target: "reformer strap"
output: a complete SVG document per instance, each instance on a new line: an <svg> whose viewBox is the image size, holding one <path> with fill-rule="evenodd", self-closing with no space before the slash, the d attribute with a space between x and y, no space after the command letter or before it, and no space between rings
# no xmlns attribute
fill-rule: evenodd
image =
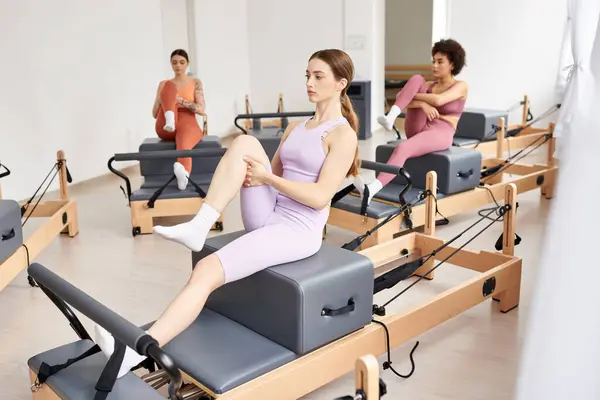
<svg viewBox="0 0 600 400"><path fill-rule="evenodd" d="M120 368L125 354L126 346L119 341L115 341L115 348L96 383L95 387L96 391L94 400L105 400L113 389ZM81 360L91 356L101 351L100 347L96 344L78 357L69 359L63 364L50 365L44 362L40 366L39 371L33 386L38 388L46 382L49 377L65 369L75 363Z"/></svg>
<svg viewBox="0 0 600 400"><path fill-rule="evenodd" d="M168 185L177 178L174 174L165 184L155 191L149 200L147 204L148 208L154 208L155 203L158 198L163 192ZM195 183L192 179L188 177L188 182L194 186L195 190L202 198L206 197L206 194L200 186Z"/></svg>
<svg viewBox="0 0 600 400"><path fill-rule="evenodd" d="M4 165L1 162L0 164L0 168L2 168L6 171L0 173L0 178L3 178L10 175L11 171Z"/></svg>
<svg viewBox="0 0 600 400"><path fill-rule="evenodd" d="M21 217L23 217L27 211L28 208L37 194L54 170L55 170L54 174L48 183L37 201L33 207L31 212L22 224L24 226L39 204L64 164L66 170L67 176L67 182L72 183L72 178L69 171L64 162L64 160L58 160L53 166L45 178L28 201L21 207Z"/></svg>

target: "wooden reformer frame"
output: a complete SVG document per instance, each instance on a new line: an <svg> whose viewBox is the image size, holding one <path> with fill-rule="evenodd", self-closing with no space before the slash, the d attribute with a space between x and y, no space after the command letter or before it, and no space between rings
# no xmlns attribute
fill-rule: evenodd
<svg viewBox="0 0 600 400"><path fill-rule="evenodd" d="M504 167L496 174L487 178L482 178L483 186L478 186L467 191L438 199L437 203L440 215L449 217L484 206L501 197L506 187L511 183L515 184L519 193L523 193L540 188L542 195L549 199L553 197L558 168L558 162L554 159L555 139L551 133L546 133L551 136L547 139L547 163L543 165L529 165L521 163L513 163ZM331 207L327 224L360 234L371 230L386 218L373 218L348 211L335 207ZM388 241L408 230L401 225L404 220L404 214L400 214L391 221L370 234L368 238L362 243L361 250ZM496 166L504 161L503 157L504 151L503 140L497 141L496 158L487 158L482 160L482 169ZM414 228L424 225L426 216L426 203L412 207L411 218ZM425 189L430 191L433 195L437 196L437 175L430 171L427 176ZM375 198L371 202L386 203L401 208L401 204ZM525 140L537 140L540 144L543 138L534 139L535 134L522 136ZM519 176L509 181L504 181L504 173ZM499 126L504 128L504 119L499 117ZM499 136L503 137L505 129L500 129ZM432 196L428 196L426 201L433 201ZM352 196L359 196L355 193L351 193Z"/></svg>
<svg viewBox="0 0 600 400"><path fill-rule="evenodd" d="M227 400L239 399L250 400L257 399L264 400L301 397L354 370L357 360L366 355L379 356L420 335L482 302L492 298L499 303L493 307L507 313L519 305L520 293L522 260L514 256L516 185L510 184L505 187L502 252L475 251L465 250L464 246L454 247L448 242L435 237L435 207L429 202L424 233L412 233L383 244L358 252L370 259L374 267L374 276L378 277L408 260L430 255L413 276L423 276L433 269L435 259L478 272L477 275L438 294L431 299L400 313L373 317L373 321L365 327L220 395L211 394L200 382L196 382L182 371L183 383L179 393L187 399L205 398ZM364 381L364 369L374 371L376 362L373 356L355 371L357 386L371 388L376 380L372 377ZM159 370L140 377L157 390L170 381L165 370ZM32 392L33 400L56 400L57 396L48 385L41 384ZM31 384L35 386L36 374L30 370ZM389 335L389 350L387 344L386 328Z"/></svg>
<svg viewBox="0 0 600 400"><path fill-rule="evenodd" d="M181 392L193 397L201 395L208 399L231 400L278 400L282 398L299 398L306 395L352 371L358 359L366 355L380 356L387 352L385 328L381 324L387 326L391 350L487 300L492 299L499 303L493 307L504 313L517 307L520 299L522 260L514 255L515 219L517 188L512 182L504 187L504 204L511 207L504 213L502 252L472 251L448 245L428 259L413 275L433 278L433 272L428 273L434 266L434 261L448 259L448 264L469 269L480 274L452 287L448 288L431 299L398 314L388 314L382 317L373 315L375 321L360 330L350 334L233 389L221 395L216 395L182 371L184 384ZM429 202L424 233L413 232L388 242L359 252L371 260L375 269L375 277L381 276L399 264L429 254L448 242L435 237L435 206ZM142 376L145 381L158 387L167 383L168 379L163 370ZM367 386L372 387L379 380L369 377ZM368 366L364 365L355 372L357 376ZM360 381L360 386L365 388L365 381ZM51 400L44 397L33 400Z"/></svg>
<svg viewBox="0 0 600 400"><path fill-rule="evenodd" d="M59 234L66 233L70 238L75 236L79 233L77 206L76 201L69 198L66 159L63 150L58 150L57 157L60 193L60 200L47 200L41 201L35 206L31 206L26 208L22 218L49 218L30 235L24 238L23 243L10 257L0 264L0 290L4 289L19 273L28 267L30 262L34 260ZM19 205L23 206L27 203L22 201ZM0 199L2 195L0 190Z"/></svg>
<svg viewBox="0 0 600 400"><path fill-rule="evenodd" d="M528 95L525 95L522 104L522 121L518 124L511 124L507 126L507 131L524 128L515 135L510 137L505 137L505 129L499 129L495 140L481 142L469 145L461 146L463 148L469 148L477 150L484 156L498 154L499 151L504 152L508 151L511 152L525 148L535 143L540 140L546 135L554 133L554 123L549 123L548 128L536 128L532 126L527 126L530 109L530 103ZM551 142L547 142L549 147Z"/></svg>

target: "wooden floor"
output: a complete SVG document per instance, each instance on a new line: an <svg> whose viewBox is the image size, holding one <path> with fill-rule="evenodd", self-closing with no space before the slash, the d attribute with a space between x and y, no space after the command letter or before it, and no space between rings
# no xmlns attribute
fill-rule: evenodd
<svg viewBox="0 0 600 400"><path fill-rule="evenodd" d="M500 313L491 301L483 303L418 338L421 343L415 353L416 371L410 379L399 378L388 370L381 373L387 385L389 399L431 400L452 399L511 399L514 387L519 354L529 309L550 201L543 199L538 190L518 196L517 231L523 241L516 249L516 255L523 257L523 281L520 307L507 314ZM185 282L191 269L189 250L151 235L132 237L127 203L119 186L122 181L109 177L70 188L71 195L78 200L80 234L74 238L62 237L54 241L35 261L40 262L134 323L142 324L157 317ZM26 360L33 355L77 338L55 306L39 290L28 286L26 276L23 272L0 295L0 398L4 400L31 399ZM400 311L424 300L471 276L472 272L448 264L439 268L434 281L422 281L388 307L390 311ZM303 398L330 400L339 396L353 394L354 377L351 373ZM438 228L438 237L451 238L478 218L477 211L452 217L450 226ZM472 249L494 251L494 244L502 230L502 224L496 223L468 246ZM393 366L403 375L410 370L409 353L415 341L392 351ZM231 203L224 216L225 233L242 228L238 198ZM392 135L375 132L374 139L361 143L361 156L373 160L375 145L392 139ZM352 238L352 234L330 226L327 241L341 245ZM403 285L395 289L379 293L375 299L379 304L397 293ZM544 147L528 157L527 162L541 162L546 152ZM26 235L41 222L30 219L26 226ZM93 332L90 321L82 317L83 324ZM462 245L469 236L456 242ZM134 187L140 183L136 176ZM31 182L32 192L37 186ZM172 219L163 223L179 222Z"/></svg>

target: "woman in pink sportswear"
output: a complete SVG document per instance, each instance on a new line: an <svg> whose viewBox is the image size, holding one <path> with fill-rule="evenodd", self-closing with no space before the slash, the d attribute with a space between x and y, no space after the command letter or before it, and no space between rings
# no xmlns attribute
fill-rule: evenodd
<svg viewBox="0 0 600 400"><path fill-rule="evenodd" d="M170 227L156 226L154 232L193 251L201 250L211 227L232 199L240 192L242 217L246 233L214 253L203 258L195 267L186 285L148 332L162 347L183 331L198 317L209 295L220 286L241 279L271 266L291 262L314 255L322 246L322 232L328 218L330 202L346 177L358 175L360 165L358 154L358 118L346 92L354 76L354 66L349 56L341 50L328 49L315 52L310 58L306 71L306 88L309 101L316 104L315 116L307 120L289 124L283 135L278 149L271 162L258 140L250 135L241 135L235 139L219 163L199 212L191 221ZM114 350L114 338L97 324L96 341L108 358ZM144 357L127 347L118 377L125 375L127 371L141 362Z"/></svg>
<svg viewBox="0 0 600 400"><path fill-rule="evenodd" d="M398 144L387 163L392 165L403 166L407 159L421 156L433 152L447 149L451 146L458 121L462 113L467 98L468 88L466 83L455 78L466 64L466 56L463 47L457 42L451 39L446 39L435 43L432 49L432 71L436 81L428 82L420 75L413 75L406 84L396 95L396 100L387 115L378 117L378 121L386 130L392 130L394 122L403 109L405 112L405 131L407 139ZM380 173L374 181L366 185L360 175L354 179L354 185L363 196L368 196L369 203L374 195L392 180L395 175L384 173Z"/></svg>

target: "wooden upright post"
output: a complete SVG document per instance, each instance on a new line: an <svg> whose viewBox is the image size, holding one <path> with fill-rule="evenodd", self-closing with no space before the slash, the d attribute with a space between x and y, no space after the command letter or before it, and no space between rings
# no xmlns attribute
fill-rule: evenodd
<svg viewBox="0 0 600 400"><path fill-rule="evenodd" d="M515 184L511 183L506 186L505 193L505 204L510 205L510 209L504 215L504 223L502 247L502 253L507 255L514 256L515 229L516 213L516 205L517 189ZM498 295L496 299L500 301L500 310L505 313L518 306L520 298L521 274L522 266L519 260L519 264L510 277L510 284L506 290Z"/></svg>

